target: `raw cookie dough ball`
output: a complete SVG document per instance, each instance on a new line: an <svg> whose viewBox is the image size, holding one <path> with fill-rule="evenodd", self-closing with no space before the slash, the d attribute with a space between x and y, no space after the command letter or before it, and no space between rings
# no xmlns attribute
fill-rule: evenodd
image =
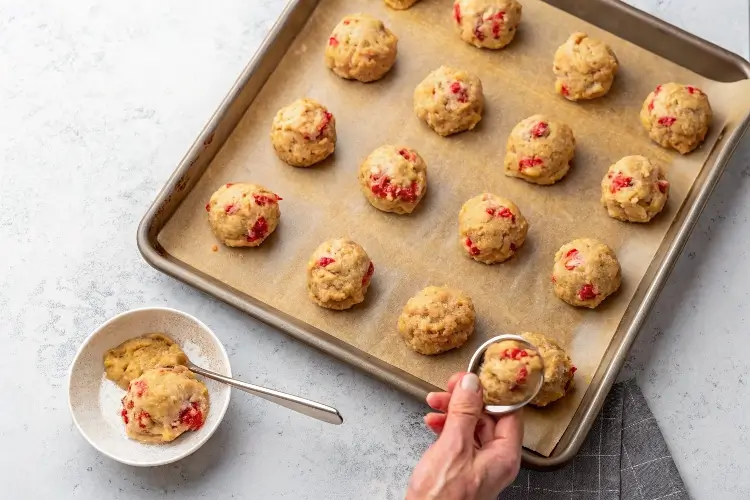
<svg viewBox="0 0 750 500"><path fill-rule="evenodd" d="M511 201L489 193L485 193L468 200L462 207L459 214L459 242L471 258L479 262L490 264L502 262L512 257L523 244L528 230L528 223L516 205Z"/></svg>
<svg viewBox="0 0 750 500"><path fill-rule="evenodd" d="M618 61L613 51L603 42L597 39L589 37L584 33L573 33L566 42L557 49L554 59L553 70L557 78L555 86L557 92L572 101L591 99L603 96L610 90L616 73L618 69Z"/></svg>
<svg viewBox="0 0 750 500"><path fill-rule="evenodd" d="M353 79L362 82L370 82L381 79L391 68L395 62L397 54L397 37L379 20L369 15L361 13L345 16L334 29L329 39L325 52L325 63L337 75L346 79Z"/></svg>
<svg viewBox="0 0 750 500"><path fill-rule="evenodd" d="M490 345L484 353L484 359L479 376L483 389L483 397L486 405L514 405L530 399L537 390L544 371L543 362L539 353L529 348L521 342L512 340L506 340Z"/></svg>
<svg viewBox="0 0 750 500"><path fill-rule="evenodd" d="M698 88L677 83L667 83L659 86L645 99L640 115L640 120L652 140L663 147L676 149L682 154L687 154L700 145L704 139L712 120L712 110L707 96Z"/></svg>
<svg viewBox="0 0 750 500"><path fill-rule="evenodd" d="M278 157L289 165L299 167L308 167L325 159L334 152L337 137L335 119L325 106L312 99L304 98L295 101L289 105L280 109L274 117L271 130L271 140Z"/></svg>
<svg viewBox="0 0 750 500"><path fill-rule="evenodd" d="M104 357L104 364L106 376L126 391L132 380L141 376L145 370L161 366L186 365L187 357L171 337L157 332L128 340L107 352Z"/></svg>
<svg viewBox="0 0 750 500"><path fill-rule="evenodd" d="M523 179L529 182L541 185L551 185L564 177L570 168L570 164L574 156L576 142L572 130L567 124L552 120L543 115L534 115L518 123L512 130L507 143L504 162L506 175Z"/></svg>
<svg viewBox="0 0 750 500"><path fill-rule="evenodd" d="M389 7L398 10L404 10L409 8L420 0L385 0L385 4Z"/></svg>
<svg viewBox="0 0 750 500"><path fill-rule="evenodd" d="M481 81L476 76L461 70L441 66L426 77L416 88L414 94L414 109L418 117L423 120L437 133L442 136L446 136L463 131L473 129L481 119L484 103L484 99Z"/></svg>
<svg viewBox="0 0 750 500"><path fill-rule="evenodd" d="M469 296L459 290L447 287L429 286L410 299L405 306L398 320L398 330L409 346L418 353L428 355L438 354L459 347L464 344L473 332L475 319L475 312L473 304Z"/></svg>
<svg viewBox="0 0 750 500"><path fill-rule="evenodd" d="M199 430L205 422L209 409L208 392L206 386L201 382L183 365L169 368L153 368L131 382L127 394L123 397L121 415L129 438L146 443L163 443L172 441L185 432Z"/></svg>
<svg viewBox="0 0 750 500"><path fill-rule="evenodd" d="M427 186L426 165L421 156L415 150L402 146L386 145L378 148L369 155L360 166L359 173L360 188L371 205L380 210L400 214L407 214L412 212L425 194Z"/></svg>
<svg viewBox="0 0 750 500"><path fill-rule="evenodd" d="M260 186L247 183L228 183L220 187L211 197L209 202L206 206L211 227L214 233L227 247L253 247L258 246L277 228L280 217L280 211L278 203L282 198L270 191Z"/></svg>
<svg viewBox="0 0 750 500"><path fill-rule="evenodd" d="M521 19L522 7L520 3L515 0L455 0L453 7L453 17L462 40L478 48L499 49L505 47L513 40Z"/></svg>
<svg viewBox="0 0 750 500"><path fill-rule="evenodd" d="M348 309L356 304L363 302L375 267L366 252L360 245L347 238L327 240L319 246L313 253L307 265L307 286L310 297L321 307L338 310Z"/></svg>
<svg viewBox="0 0 750 500"><path fill-rule="evenodd" d="M601 201L611 217L624 221L637 222L648 222L662 210L666 203L669 192L669 185L660 167L651 163L648 159L642 156L626 156L610 167L601 184Z"/></svg>
<svg viewBox="0 0 750 500"><path fill-rule="evenodd" d="M577 370L564 350L556 343L544 335L530 332L525 332L520 335L537 348L544 363L544 382L539 392L530 404L539 407L543 407L561 398L573 388L574 374Z"/></svg>
<svg viewBox="0 0 750 500"><path fill-rule="evenodd" d="M592 308L597 307L605 298L613 293L621 286L621 268L614 251L605 244L595 239L584 238L574 240L562 246L556 254L554 263L552 280L555 294L561 299L571 305Z"/></svg>

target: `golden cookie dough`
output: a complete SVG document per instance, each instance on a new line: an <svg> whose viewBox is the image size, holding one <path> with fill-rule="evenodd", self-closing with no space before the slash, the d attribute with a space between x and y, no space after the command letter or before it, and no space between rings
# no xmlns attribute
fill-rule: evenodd
<svg viewBox="0 0 750 500"><path fill-rule="evenodd" d="M278 201L283 198L260 186L247 183L227 183L219 188L211 197L209 202L206 206L211 227L214 233L227 247L257 247L277 228L280 217L280 211Z"/></svg>
<svg viewBox="0 0 750 500"><path fill-rule="evenodd" d="M574 101L598 98L608 93L613 83L619 65L616 56L609 46L597 39L590 37L584 33L577 32L571 35L566 42L557 49L554 59L553 70L557 78L555 84L556 91L569 100Z"/></svg>
<svg viewBox="0 0 750 500"><path fill-rule="evenodd" d="M104 365L107 378L113 381L122 389L127 390L129 384L132 380L141 376L144 371L157 367L164 366L186 365L187 357L178 345L169 336L159 333L154 333L128 340L107 352L104 357Z"/></svg>
<svg viewBox="0 0 750 500"><path fill-rule="evenodd" d="M530 399L536 391L543 376L544 368L542 359L539 353L529 348L521 342L513 340L505 340L490 345L485 352L479 376L483 389L483 397L485 405L514 405Z"/></svg>
<svg viewBox="0 0 750 500"><path fill-rule="evenodd" d="M397 54L397 37L379 20L367 14L360 13L346 16L337 24L330 36L325 51L325 60L327 67L340 77L347 79L353 79L362 82L370 82L381 79L391 68L395 62Z"/></svg>
<svg viewBox="0 0 750 500"><path fill-rule="evenodd" d="M420 0L385 0L385 4L392 9L401 10L408 9Z"/></svg>
<svg viewBox="0 0 750 500"><path fill-rule="evenodd" d="M574 386L574 374L577 370L564 350L556 343L542 334L529 332L525 332L520 335L537 348L544 363L544 382L538 394L530 403L535 406L543 407L565 396Z"/></svg>
<svg viewBox="0 0 750 500"><path fill-rule="evenodd" d="M514 0L455 0L453 7L453 19L457 28L460 38L464 41L478 48L500 49L506 46L513 40L521 19L522 7L518 1Z"/></svg>
<svg viewBox="0 0 750 500"><path fill-rule="evenodd" d="M414 92L414 110L418 117L423 120L437 133L442 136L446 136L466 130L472 130L481 119L484 105L484 99L481 82L479 78L470 73L445 66L441 66L426 77L416 88Z"/></svg>
<svg viewBox="0 0 750 500"><path fill-rule="evenodd" d="M652 140L663 147L672 148L683 154L689 153L702 143L712 122L712 110L707 95L699 89L693 86L676 83L667 83L659 86L645 99L640 115L640 120Z"/></svg>
<svg viewBox="0 0 750 500"><path fill-rule="evenodd" d="M358 244L347 238L341 238L324 241L313 253L307 265L307 286L310 297L321 307L337 310L347 309L359 303L363 302L374 271L374 265L364 249Z"/></svg>
<svg viewBox="0 0 750 500"><path fill-rule="evenodd" d="M605 244L595 239L585 238L574 240L562 246L555 255L552 279L555 293L559 298L571 305L591 308L595 308L607 297L619 289L621 282L621 268L614 251Z"/></svg>
<svg viewBox="0 0 750 500"><path fill-rule="evenodd" d="M519 178L540 185L552 185L566 175L570 168L570 164L574 156L576 143L572 130L567 124L550 119L544 115L538 114L523 120L514 127L508 139L504 163L506 175Z"/></svg>
<svg viewBox="0 0 750 500"><path fill-rule="evenodd" d="M201 382L183 365L169 368L162 367L148 370L132 381L122 401L121 417L125 425L127 435L132 439L146 443L160 443L171 442L185 432L199 430L203 425L207 417L209 409L208 392L206 386Z"/></svg>
<svg viewBox="0 0 750 500"><path fill-rule="evenodd" d="M487 264L499 263L511 258L524 243L529 225L517 206L509 200L490 193L484 193L468 200L462 207L459 213L459 243L473 260Z"/></svg>
<svg viewBox="0 0 750 500"><path fill-rule="evenodd" d="M403 146L387 145L378 148L369 155L360 166L358 178L362 192L372 206L382 211L400 214L409 214L414 210L426 192L427 184L426 164L420 155L414 150Z"/></svg>
<svg viewBox="0 0 750 500"><path fill-rule="evenodd" d="M409 346L418 353L428 355L438 354L459 347L464 344L473 332L475 320L475 312L473 304L469 296L459 290L447 287L429 286L408 300L398 320L398 330Z"/></svg>
<svg viewBox="0 0 750 500"><path fill-rule="evenodd" d="M670 186L660 167L652 163L645 157L636 155L623 158L610 167L601 184L601 202L611 217L624 221L645 223L661 212L667 202Z"/></svg>
<svg viewBox="0 0 750 500"><path fill-rule="evenodd" d="M303 98L295 101L279 110L273 120L271 130L271 140L277 155L281 160L292 166L299 167L309 167L325 159L334 152L337 138L335 118L321 103L309 98Z"/></svg>

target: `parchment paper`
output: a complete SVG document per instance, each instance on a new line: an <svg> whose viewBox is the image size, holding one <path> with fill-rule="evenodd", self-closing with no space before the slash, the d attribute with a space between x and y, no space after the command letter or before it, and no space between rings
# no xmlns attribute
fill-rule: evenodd
<svg viewBox="0 0 750 500"><path fill-rule="evenodd" d="M517 38L503 51L478 50L461 41L453 31L450 0L426 0L407 11L391 11L375 0L323 0L213 163L158 236L162 246L179 260L441 388L451 373L464 370L476 346L495 334L538 330L565 346L578 368L575 392L544 410L526 410L525 446L548 457L568 426L640 281L724 124L747 112L748 87L709 81L541 2L523 0L523 19ZM396 331L397 317L408 298L430 284L456 286L471 295L477 311L476 332L464 348L436 357L421 356L408 349ZM715 112L714 126L704 146L685 158L652 144L637 119L642 102L655 85L670 81L694 84L707 91ZM577 140L575 164L565 179L554 186L542 187L504 176L502 167L505 144L510 130L519 120L540 112L570 123ZM347 13L368 12L384 20L399 38L398 64L383 81L367 84L339 79L323 66L323 50L332 27ZM597 237L614 248L623 267L623 288L593 312L568 306L553 295L550 279L554 253L561 245L577 237ZM282 195L280 228L258 249L234 249L223 247L211 234L204 206L213 191L223 183L246 181L261 184ZM487 190L514 200L531 224L526 242L514 260L490 267L470 260L457 241L457 214L464 200ZM310 254L323 240L346 235L363 245L375 263L375 275L364 304L341 313L322 309L306 297L305 266ZM485 116L475 131L441 139L412 112L412 90L429 72L442 64L469 69L482 79L486 100ZM408 217L382 213L368 205L357 184L357 166L370 151L387 142L415 147L428 163L428 192L417 211ZM609 218L600 204L600 182L608 167L621 157L640 153L665 166L672 189L666 211L648 225L625 224ZM336 116L338 141L335 155L317 168L291 168L276 158L268 136L275 110L304 95L323 102ZM572 104L553 93L552 59L556 48L578 29L605 40L616 53L622 66L610 95L592 102Z"/></svg>

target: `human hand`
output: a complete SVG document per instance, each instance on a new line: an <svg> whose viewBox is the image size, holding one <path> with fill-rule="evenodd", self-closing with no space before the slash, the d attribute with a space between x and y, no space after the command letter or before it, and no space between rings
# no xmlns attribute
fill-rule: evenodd
<svg viewBox="0 0 750 500"><path fill-rule="evenodd" d="M437 440L426 452L415 468L409 483L406 500L495 500L500 492L512 483L520 468L523 422L518 412L502 416L497 420L484 412L481 385L477 376L472 373L457 373L448 380L448 392L430 393L425 400L431 408L443 413L429 413L424 417L425 424L439 436Z"/></svg>

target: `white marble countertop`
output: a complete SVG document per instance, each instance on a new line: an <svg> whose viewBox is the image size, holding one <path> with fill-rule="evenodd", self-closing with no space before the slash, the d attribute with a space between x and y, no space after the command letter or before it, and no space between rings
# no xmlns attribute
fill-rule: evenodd
<svg viewBox="0 0 750 500"><path fill-rule="evenodd" d="M411 469L432 438L421 424L423 405L149 268L135 248L135 231L140 218L281 11L284 0L225 0L211 3L194 0L107 2L100 0L3 0L0 4L0 239L0 260L5 265L0 281L0 320L3 350L0 366L4 404L0 416L0 484L8 499L302 498L307 499L400 498ZM626 371L636 373L693 497L713 500L750 498L750 382L747 349L750 222L750 136L735 155L638 341ZM76 431L67 409L65 373L79 344L93 328L119 311L143 305L164 305L182 309L203 319L224 340L238 376L335 404L348 418L346 426L333 428L236 392L224 424L200 452L172 466L138 470L106 459L90 447ZM747 57L749 41L747 0L631 0L636 5Z"/></svg>

